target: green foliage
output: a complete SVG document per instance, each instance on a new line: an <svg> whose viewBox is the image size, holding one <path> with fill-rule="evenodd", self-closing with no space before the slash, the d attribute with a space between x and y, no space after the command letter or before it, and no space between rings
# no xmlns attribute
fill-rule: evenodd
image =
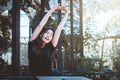
<svg viewBox="0 0 120 80"><path fill-rule="evenodd" d="M10 18L9 17L0 15L0 30L1 28L0 33L1 31L0 38L0 50L1 54L6 52L8 48L10 45L10 31L9 33L11 23L10 20Z"/></svg>
<svg viewBox="0 0 120 80"><path fill-rule="evenodd" d="M88 70L94 71L95 70L99 70L99 67L95 65L96 63L100 61L99 59L91 58L85 58L82 63L81 61L77 66L76 70L79 70L77 71L82 70L87 70L90 71Z"/></svg>
<svg viewBox="0 0 120 80"><path fill-rule="evenodd" d="M2 6L7 5L8 0L0 0L0 5Z"/></svg>
<svg viewBox="0 0 120 80"><path fill-rule="evenodd" d="M116 71L119 72L120 72L120 53L119 55L120 51L120 48L118 44L116 43L119 41L116 41L114 45L111 46L113 46L111 50L110 51L111 55L110 56L113 62L113 65L115 66L113 66ZM113 54L114 54L114 55L113 56Z"/></svg>

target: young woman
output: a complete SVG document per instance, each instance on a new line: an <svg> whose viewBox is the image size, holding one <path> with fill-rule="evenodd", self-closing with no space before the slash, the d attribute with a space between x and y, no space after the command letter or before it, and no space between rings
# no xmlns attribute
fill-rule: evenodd
<svg viewBox="0 0 120 80"><path fill-rule="evenodd" d="M58 5L52 8L52 9L48 11L39 24L34 31L30 39L29 44L29 53L28 51L29 67L30 71L33 76L40 75L45 76L45 75L47 76L52 75L51 64L51 62L50 57L52 53L57 45L60 35L61 31L62 31L63 27L66 22L69 12L69 11L66 7ZM55 29L55 33L53 29L48 27L48 26L46 27L45 25L47 22L50 16L55 10L61 10L65 11L65 13L64 17L59 24L56 30Z"/></svg>

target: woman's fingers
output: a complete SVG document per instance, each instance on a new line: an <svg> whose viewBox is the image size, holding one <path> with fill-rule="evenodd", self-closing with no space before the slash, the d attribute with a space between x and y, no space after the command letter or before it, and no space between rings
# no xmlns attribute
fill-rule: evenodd
<svg viewBox="0 0 120 80"><path fill-rule="evenodd" d="M58 4L54 7L56 11L57 10L62 10L68 13L70 13L70 11L68 10L69 9L64 6L60 6L62 5Z"/></svg>
<svg viewBox="0 0 120 80"><path fill-rule="evenodd" d="M66 11L65 7L63 6L57 6L57 10L62 10Z"/></svg>
<svg viewBox="0 0 120 80"><path fill-rule="evenodd" d="M69 14L70 12L68 8L65 8L65 12Z"/></svg>

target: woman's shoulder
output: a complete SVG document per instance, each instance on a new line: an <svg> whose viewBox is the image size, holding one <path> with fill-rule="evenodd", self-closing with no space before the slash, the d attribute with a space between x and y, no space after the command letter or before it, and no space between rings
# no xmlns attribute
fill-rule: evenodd
<svg viewBox="0 0 120 80"><path fill-rule="evenodd" d="M35 45L35 41L28 41L28 46L31 47Z"/></svg>
<svg viewBox="0 0 120 80"><path fill-rule="evenodd" d="M38 40L36 39L32 40L30 40L29 39L28 44L36 44L34 43Z"/></svg>
<svg viewBox="0 0 120 80"><path fill-rule="evenodd" d="M55 48L51 42L49 45L50 50L53 51L57 48L56 47Z"/></svg>

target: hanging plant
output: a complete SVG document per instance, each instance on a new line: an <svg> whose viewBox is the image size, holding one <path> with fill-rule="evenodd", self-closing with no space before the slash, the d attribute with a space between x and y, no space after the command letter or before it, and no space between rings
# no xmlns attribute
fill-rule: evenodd
<svg viewBox="0 0 120 80"><path fill-rule="evenodd" d="M0 15L0 54L5 53L10 45L10 31L9 33L11 23L10 20L10 18L6 16Z"/></svg>
<svg viewBox="0 0 120 80"><path fill-rule="evenodd" d="M5 5L6 7L8 0L0 0L0 5L3 6Z"/></svg>

